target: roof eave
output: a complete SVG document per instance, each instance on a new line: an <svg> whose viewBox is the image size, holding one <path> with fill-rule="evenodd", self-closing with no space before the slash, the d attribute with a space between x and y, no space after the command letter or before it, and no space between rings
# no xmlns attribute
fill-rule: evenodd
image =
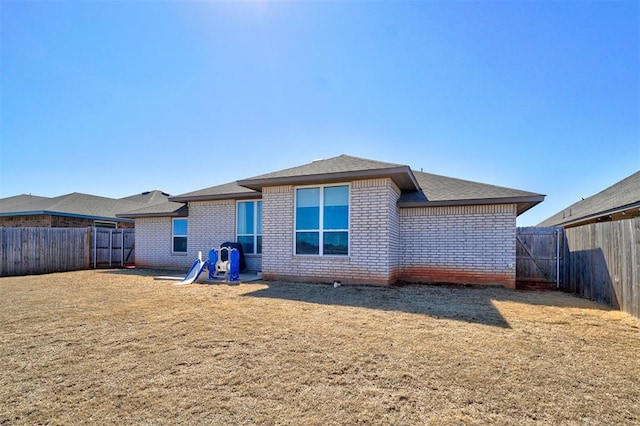
<svg viewBox="0 0 640 426"><path fill-rule="evenodd" d="M566 221L558 223L554 225L548 225L551 226L560 226L564 227L571 226L576 226L580 223L593 220L601 217L619 213L630 210L640 207L640 200L638 202L606 210L588 215L583 216Z"/></svg>
<svg viewBox="0 0 640 426"><path fill-rule="evenodd" d="M46 215L68 217L85 219L107 221L118 221L130 223L132 221L125 218L122 218L117 215L113 217L98 216L78 214L70 213L42 210L40 211L10 212L4 213L0 213L0 217L25 216L42 215Z"/></svg>
<svg viewBox="0 0 640 426"><path fill-rule="evenodd" d="M263 187L267 186L290 185L301 185L321 183L333 183L371 178L390 177L402 191L414 191L420 188L418 183L409 166L401 166L392 168L328 173L294 176L254 179L246 179L237 181L237 184L256 191L261 191Z"/></svg>
<svg viewBox="0 0 640 426"><path fill-rule="evenodd" d="M125 213L116 215L119 217L129 218L133 219L138 218L163 217L188 217L188 206L185 205L172 212L160 212L138 213L133 213L129 214Z"/></svg>
<svg viewBox="0 0 640 426"><path fill-rule="evenodd" d="M517 202L517 216L521 215L522 214L544 201L544 196L542 196L540 200L536 201Z"/></svg>
<svg viewBox="0 0 640 426"><path fill-rule="evenodd" d="M520 215L543 201L544 201L545 195L538 195L534 196L514 197L481 198L477 199L442 200L436 201L412 201L398 202L398 207L402 208L421 207L457 206L472 205L503 204L517 204L517 215Z"/></svg>
<svg viewBox="0 0 640 426"><path fill-rule="evenodd" d="M180 214L176 212L169 212L167 213L149 213L133 214L117 215L120 217L133 219L140 218L163 217L186 217L188 216L184 214Z"/></svg>
<svg viewBox="0 0 640 426"><path fill-rule="evenodd" d="M249 193L243 192L241 193L215 194L211 195L185 196L177 196L171 197L167 200L174 202L182 202L180 203L199 201L224 200L235 199L252 199L261 198L261 193Z"/></svg>

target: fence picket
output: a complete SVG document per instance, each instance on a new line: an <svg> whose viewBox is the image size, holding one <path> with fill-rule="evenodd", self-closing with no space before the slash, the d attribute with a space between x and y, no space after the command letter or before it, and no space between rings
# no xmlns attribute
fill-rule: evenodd
<svg viewBox="0 0 640 426"><path fill-rule="evenodd" d="M566 229L565 270L566 279L561 289L579 294L584 297L624 311L635 317L640 319L640 268L638 256L640 252L640 216L636 218L610 222L597 223Z"/></svg>
<svg viewBox="0 0 640 426"><path fill-rule="evenodd" d="M132 253L134 249L134 229L122 229L114 230L95 228L19 228L2 227L0 231L0 276L14 276L87 269L93 267L124 267L127 261L122 259L129 258L128 264L132 264L135 257ZM107 250L101 249L99 244L107 243ZM109 249L109 245L118 250L113 252ZM110 234L119 242L113 243Z"/></svg>
<svg viewBox="0 0 640 426"><path fill-rule="evenodd" d="M563 246L558 246L558 238L561 238L562 229L558 228L547 228L525 227L517 229L516 240L516 280L519 285L536 284L555 288L558 281L561 277L558 273L558 265L559 261L558 257L562 254L561 250Z"/></svg>

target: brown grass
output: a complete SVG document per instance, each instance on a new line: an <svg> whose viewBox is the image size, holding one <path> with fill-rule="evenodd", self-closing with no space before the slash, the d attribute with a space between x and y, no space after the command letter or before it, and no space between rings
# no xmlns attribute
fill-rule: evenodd
<svg viewBox="0 0 640 426"><path fill-rule="evenodd" d="M152 271L128 270L120 271L88 271L0 279L0 424L318 424L640 424L640 335L637 321L625 314L562 293L514 291L489 287L420 286L380 287L263 283L175 286L169 281L153 281Z"/></svg>

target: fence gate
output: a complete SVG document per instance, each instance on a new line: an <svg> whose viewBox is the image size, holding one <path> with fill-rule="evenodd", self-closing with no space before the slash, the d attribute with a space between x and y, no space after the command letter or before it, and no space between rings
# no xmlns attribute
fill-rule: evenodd
<svg viewBox="0 0 640 426"><path fill-rule="evenodd" d="M562 228L555 228L523 227L517 228L516 239L516 280L517 286L537 286L547 288L559 288L562 277L561 271L563 261L562 257L564 240Z"/></svg>
<svg viewBox="0 0 640 426"><path fill-rule="evenodd" d="M92 248L91 259L92 268L121 267L135 264L135 255L134 251L135 241L135 229L122 229L92 228L91 243Z"/></svg>

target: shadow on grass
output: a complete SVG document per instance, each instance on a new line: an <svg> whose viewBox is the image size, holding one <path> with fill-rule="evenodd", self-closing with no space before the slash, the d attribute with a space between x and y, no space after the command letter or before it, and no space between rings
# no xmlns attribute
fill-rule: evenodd
<svg viewBox="0 0 640 426"><path fill-rule="evenodd" d="M404 284L388 286L346 285L335 288L329 284L256 281L249 284L261 284L260 288L243 294L243 297L268 298L318 304L365 308L400 312L468 322L504 328L512 328L494 304L495 300L534 305L568 308L611 310L611 308L565 293L553 291L512 290L497 286L459 285L455 284ZM180 276L186 272L154 269L133 268L104 270L100 272L117 275L147 276L170 275Z"/></svg>
<svg viewBox="0 0 640 426"><path fill-rule="evenodd" d="M107 269L97 270L101 273L116 275L146 276L150 276L150 277L163 275L168 276L184 277L188 271L182 270L154 269L140 268L123 268L121 269Z"/></svg>
<svg viewBox="0 0 640 426"><path fill-rule="evenodd" d="M260 283L269 286L242 295L248 297L279 299L318 304L354 307L392 311L421 315L427 315L434 318L450 319L504 328L511 327L492 303L498 293L509 291L501 288L492 288L449 285L409 285L382 287L358 285L347 285L334 288L333 285L321 284L266 282Z"/></svg>

